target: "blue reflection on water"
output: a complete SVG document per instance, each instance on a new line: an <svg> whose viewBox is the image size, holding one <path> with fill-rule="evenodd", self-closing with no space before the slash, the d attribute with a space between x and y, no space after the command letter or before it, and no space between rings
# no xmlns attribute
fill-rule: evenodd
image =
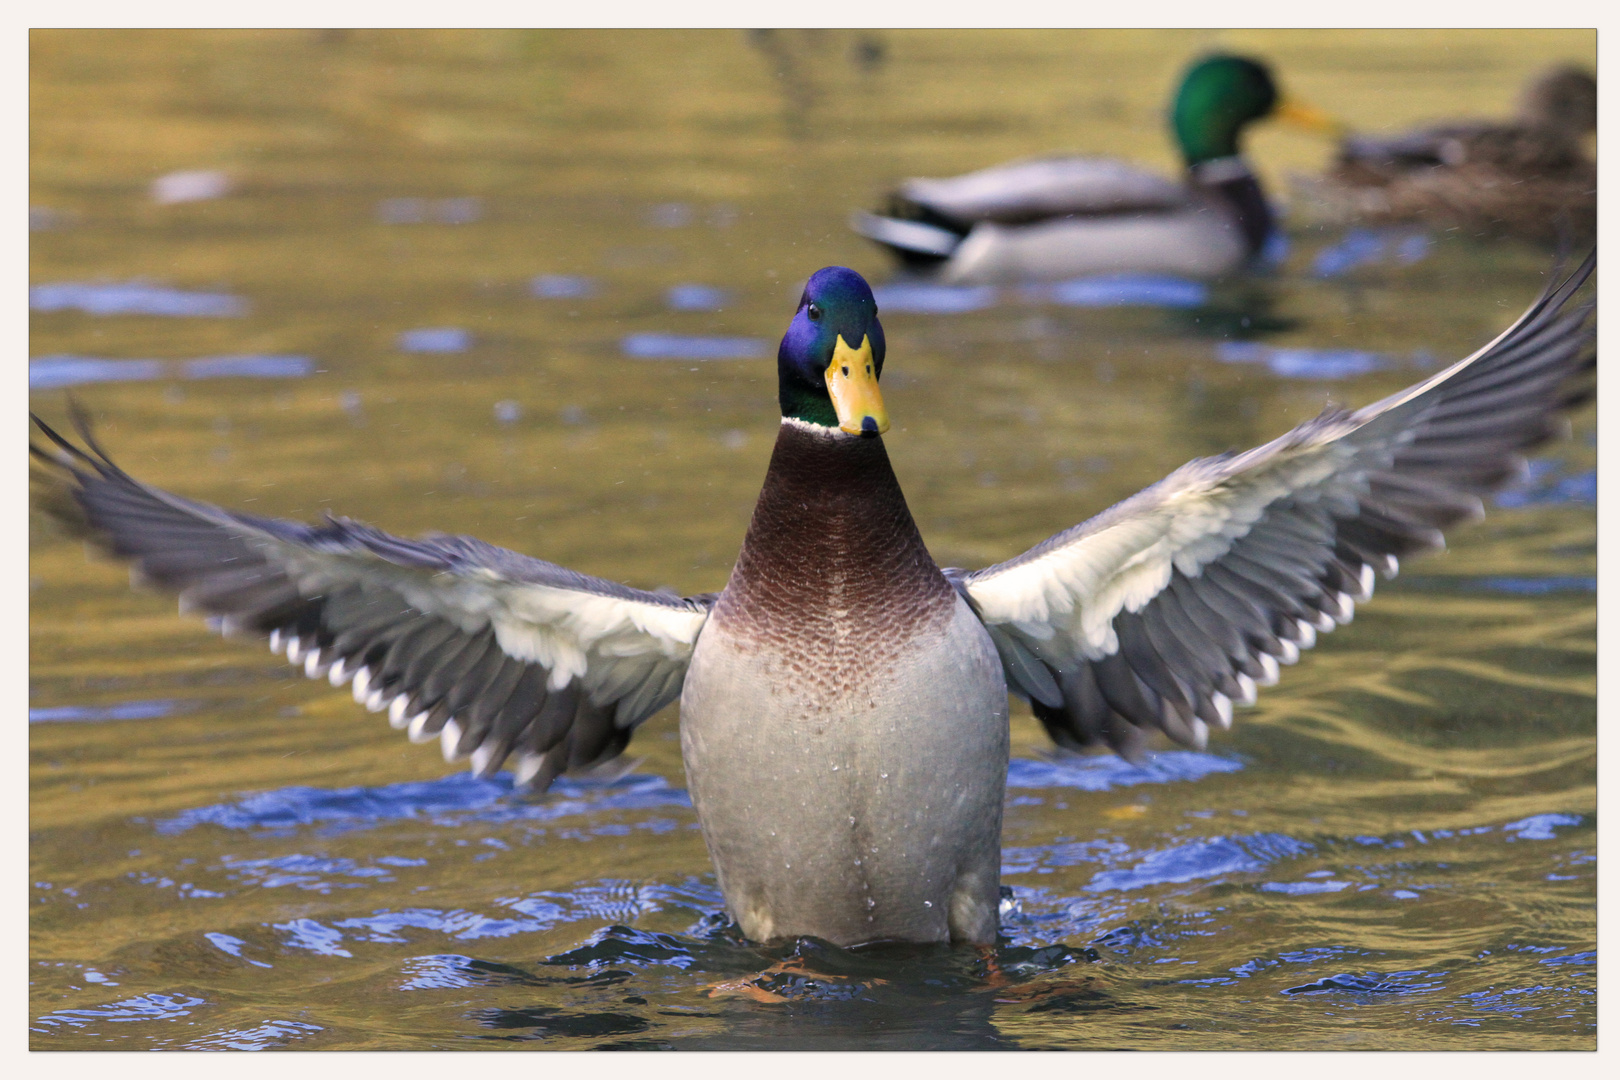
<svg viewBox="0 0 1620 1080"><path fill-rule="evenodd" d="M672 310L687 311L718 311L723 309L730 300L730 290L699 284L680 284L667 289L665 297L667 306Z"/></svg>
<svg viewBox="0 0 1620 1080"><path fill-rule="evenodd" d="M29 362L29 390L36 391L97 383L153 380L168 377L202 379L228 377L289 378L305 377L317 371L314 361L304 356L244 354L202 358L175 362L147 359L118 360L70 355L54 355L32 358Z"/></svg>
<svg viewBox="0 0 1620 1080"><path fill-rule="evenodd" d="M532 279L530 286L531 295L546 299L581 299L591 297L597 293L597 285L593 280L585 277L568 275L541 275Z"/></svg>
<svg viewBox="0 0 1620 1080"><path fill-rule="evenodd" d="M1330 880L1318 881L1282 882L1265 882L1260 885L1261 891L1294 895L1306 895L1324 893L1336 893L1350 886L1349 882Z"/></svg>
<svg viewBox="0 0 1620 1080"><path fill-rule="evenodd" d="M1591 965L1595 966L1597 955L1596 951L1589 951L1563 956L1543 959L1538 962L1544 965Z"/></svg>
<svg viewBox="0 0 1620 1080"><path fill-rule="evenodd" d="M155 823L156 831L171 836L203 824L234 829L258 829L290 831L302 826L319 825L367 828L385 821L419 819L438 825L455 825L474 820L496 822L545 821L597 810L635 810L659 807L690 807L688 795L659 776L631 774L607 783L590 783L560 778L542 801L525 802L513 799L511 775L504 772L494 779L480 780L468 773L459 773L436 780L367 787L328 789L299 786L251 795L239 801L192 809Z"/></svg>
<svg viewBox="0 0 1620 1080"><path fill-rule="evenodd" d="M1210 288L1202 282L1167 275L1120 273L1077 278L1045 286L1029 287L1022 291L1027 299L1040 300L1067 306L1091 308L1126 306L1145 306L1176 309L1198 308L1208 302Z"/></svg>
<svg viewBox="0 0 1620 1080"><path fill-rule="evenodd" d="M306 357L293 355L263 355L246 354L202 358L181 362L183 376L190 379L202 379L226 377L286 378L307 376L315 372L314 361Z"/></svg>
<svg viewBox="0 0 1620 1080"><path fill-rule="evenodd" d="M188 1015L198 1006L206 1004L204 999L181 993L169 994L153 993L93 1007L60 1010L40 1016L34 1023L47 1029L63 1026L77 1027L98 1022L130 1022L174 1019Z"/></svg>
<svg viewBox="0 0 1620 1080"><path fill-rule="evenodd" d="M182 703L171 700L148 700L119 703L108 706L65 706L30 708L28 714L28 723L73 722L90 722L153 719L170 715L180 709Z"/></svg>
<svg viewBox="0 0 1620 1080"><path fill-rule="evenodd" d="M274 966L266 962L251 959L242 955L242 949L248 946L248 943L231 935L220 932L206 932L203 936L213 945L229 955L241 959L252 965L264 968L269 968Z"/></svg>
<svg viewBox="0 0 1620 1080"><path fill-rule="evenodd" d="M542 891L520 897L498 899L494 904L512 914L493 916L470 910L421 907L379 911L325 923L303 917L273 928L284 932L283 945L333 956L350 956L344 941L389 944L408 944L407 930L421 930L461 940L510 937L517 934L543 932L563 922L599 921L624 924L675 906L708 913L724 903L718 889L695 878L669 885L610 879L580 883L571 889ZM445 967L460 969L457 956L419 958L418 978L407 984L406 989L432 988L460 978ZM241 943L224 935L209 935L209 940L237 956Z"/></svg>
<svg viewBox="0 0 1620 1080"><path fill-rule="evenodd" d="M1273 861L1293 857L1314 850L1314 845L1282 834L1263 833L1242 837L1218 837L1198 840L1149 854L1133 868L1099 872L1085 888L1089 892L1132 890L1153 885L1179 883L1228 874L1257 872Z"/></svg>
<svg viewBox="0 0 1620 1080"><path fill-rule="evenodd" d="M975 311L990 307L996 303L998 296L997 290L990 286L953 286L914 282L903 282L879 286L872 291L880 312L901 312L931 314L948 314Z"/></svg>
<svg viewBox="0 0 1620 1080"><path fill-rule="evenodd" d="M334 889L363 888L371 881L394 881L394 876L384 867L363 865L352 859L295 854L259 859L246 859L226 854L222 861L231 878L265 888L295 887L302 890L328 894ZM425 865L425 860L406 860L406 865ZM331 880L344 877L362 879L358 881Z"/></svg>
<svg viewBox="0 0 1620 1080"><path fill-rule="evenodd" d="M402 332L398 338L398 346L402 351L420 353L456 353L465 351L471 347L472 339L469 332L461 328L445 327L414 329Z"/></svg>
<svg viewBox="0 0 1620 1080"><path fill-rule="evenodd" d="M1553 576L1540 578L1496 577L1475 579L1472 583L1476 588L1519 595L1545 595L1564 592L1595 592L1597 587L1596 577Z"/></svg>
<svg viewBox="0 0 1620 1080"><path fill-rule="evenodd" d="M248 314L248 303L243 299L232 294L182 291L142 281L127 282L55 283L32 286L29 291L29 306L33 311L50 312L76 309L95 316L130 315L150 315L170 317L239 317Z"/></svg>
<svg viewBox="0 0 1620 1080"><path fill-rule="evenodd" d="M1442 988L1445 984L1440 973L1415 970L1387 974L1371 971L1361 974L1345 973L1333 975L1310 983L1285 989L1280 992L1290 995L1329 992L1364 994L1408 994L1425 992Z"/></svg>
<svg viewBox="0 0 1620 1080"><path fill-rule="evenodd" d="M1562 474L1563 463L1554 460L1540 459L1528 462L1528 475L1524 481L1498 494L1495 500L1498 506L1508 508L1535 505L1578 504L1595 504L1597 500L1597 482L1595 469L1572 475Z"/></svg>
<svg viewBox="0 0 1620 1080"><path fill-rule="evenodd" d="M1207 775L1238 771L1243 768L1241 762L1215 755L1188 751L1169 751L1155 754L1143 765L1134 765L1116 756L1055 756L1046 760L1013 759L1009 765L1008 786L1018 788L1070 787L1088 791L1100 791L1143 784L1198 780Z"/></svg>
<svg viewBox="0 0 1620 1080"><path fill-rule="evenodd" d="M1392 263L1396 265L1411 265L1427 257L1433 245L1427 233L1420 230L1351 228L1339 242L1319 252L1313 262L1312 275L1323 279L1339 277L1359 267L1379 263Z"/></svg>
<svg viewBox="0 0 1620 1080"><path fill-rule="evenodd" d="M282 942L288 947L304 949L321 955L351 958L351 953L339 944L343 939L342 933L309 918L298 918L284 924L272 924L273 929L285 931L288 935Z"/></svg>
<svg viewBox="0 0 1620 1080"><path fill-rule="evenodd" d="M255 1051L268 1049L324 1031L322 1026L292 1020L279 1019L266 1021L250 1028L227 1029L186 1043L181 1048L191 1050L234 1050Z"/></svg>
<svg viewBox="0 0 1620 1080"><path fill-rule="evenodd" d="M1320 349L1267 346L1252 342L1229 341L1216 344L1216 358L1225 363L1250 363L1263 364L1275 374L1285 377L1333 380L1360 375L1393 365L1392 359L1375 353L1345 349Z"/></svg>
<svg viewBox="0 0 1620 1080"><path fill-rule="evenodd" d="M52 389L89 383L151 380L163 377L167 370L167 363L159 360L112 360L64 355L30 358L29 367L29 387L31 391Z"/></svg>
<svg viewBox="0 0 1620 1080"><path fill-rule="evenodd" d="M1537 840L1550 840L1558 838L1554 827L1563 826L1576 826L1582 824L1583 818L1576 815L1552 813L1537 815L1503 825L1504 832L1513 833L1517 835L1508 839Z"/></svg>
<svg viewBox="0 0 1620 1080"><path fill-rule="evenodd" d="M625 336L620 343L621 351L628 356L640 359L713 360L747 359L765 356L769 347L764 340L738 337L712 337L659 333L639 333Z"/></svg>

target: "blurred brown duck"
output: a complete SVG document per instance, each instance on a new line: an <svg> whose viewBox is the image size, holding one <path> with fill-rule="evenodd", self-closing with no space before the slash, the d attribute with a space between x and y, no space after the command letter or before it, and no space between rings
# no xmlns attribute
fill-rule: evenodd
<svg viewBox="0 0 1620 1080"><path fill-rule="evenodd" d="M1560 66L1544 72L1525 87L1517 119L1505 122L1460 122L1419 129L1395 136L1349 136L1342 142L1338 160L1323 178L1301 184L1301 193L1326 218L1342 223L1414 223L1543 241L1588 239L1596 232L1596 164L1582 144L1596 128L1597 88L1593 74L1577 66Z"/></svg>

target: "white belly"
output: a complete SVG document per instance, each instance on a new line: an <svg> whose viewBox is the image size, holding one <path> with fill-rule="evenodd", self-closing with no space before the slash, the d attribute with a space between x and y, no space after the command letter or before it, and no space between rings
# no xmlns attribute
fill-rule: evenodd
<svg viewBox="0 0 1620 1080"><path fill-rule="evenodd" d="M1209 208L1191 207L1180 211L1129 216L1064 219L1036 225L1011 227L985 223L977 224L939 273L942 281L959 284L991 283L1032 279L1047 280L1113 272L1169 273L1200 278L1217 277L1239 268L1248 254L1241 234L1232 219Z"/></svg>
<svg viewBox="0 0 1620 1080"><path fill-rule="evenodd" d="M915 638L870 673L842 669L814 678L780 651L711 621L697 643L682 698L682 748L692 797L729 911L752 940L813 935L845 946L879 939L993 942L999 896L1000 831L1009 745L1006 692L1001 665L985 630L960 598L946 627Z"/></svg>

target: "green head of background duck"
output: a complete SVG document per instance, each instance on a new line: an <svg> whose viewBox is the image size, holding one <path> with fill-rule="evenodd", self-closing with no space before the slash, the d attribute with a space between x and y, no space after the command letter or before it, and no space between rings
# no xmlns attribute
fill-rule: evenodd
<svg viewBox="0 0 1620 1080"><path fill-rule="evenodd" d="M1184 75L1171 110L1171 128L1190 174L1190 183L1226 203L1242 232L1251 254L1259 254L1275 226L1274 215L1257 179L1241 156L1241 138L1247 126L1272 117L1309 130L1330 131L1336 126L1326 113L1283 97L1267 65L1253 58L1218 53L1195 62Z"/></svg>

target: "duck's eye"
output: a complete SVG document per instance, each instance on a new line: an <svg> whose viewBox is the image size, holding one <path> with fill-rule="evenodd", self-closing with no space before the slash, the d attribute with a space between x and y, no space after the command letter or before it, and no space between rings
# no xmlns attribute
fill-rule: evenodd
<svg viewBox="0 0 1620 1080"><path fill-rule="evenodd" d="M821 308L815 303L808 304L807 313L808 317L813 321L819 321L822 317L823 313Z"/></svg>

